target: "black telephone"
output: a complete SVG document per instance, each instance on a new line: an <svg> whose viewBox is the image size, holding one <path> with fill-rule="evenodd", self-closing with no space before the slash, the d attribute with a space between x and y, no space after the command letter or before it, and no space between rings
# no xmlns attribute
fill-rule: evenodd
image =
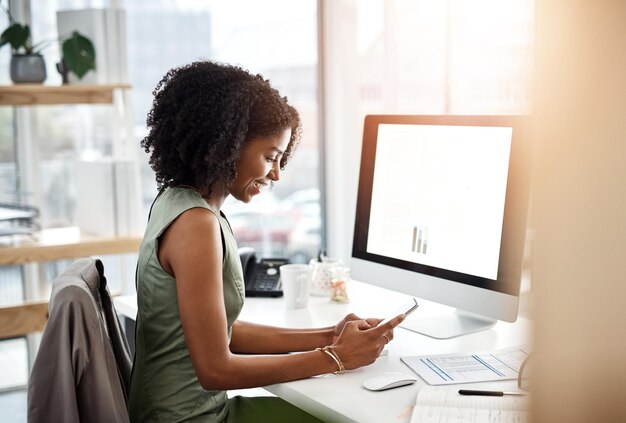
<svg viewBox="0 0 626 423"><path fill-rule="evenodd" d="M245 291L245 295L249 297L279 297L283 295L280 278L280 266L289 263L289 259L281 258L262 259L257 261L254 249L247 247L240 247L239 253L244 274Z"/></svg>

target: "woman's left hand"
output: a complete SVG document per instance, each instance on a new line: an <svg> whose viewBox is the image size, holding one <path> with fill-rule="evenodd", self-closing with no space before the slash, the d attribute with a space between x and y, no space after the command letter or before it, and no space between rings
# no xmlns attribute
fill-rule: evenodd
<svg viewBox="0 0 626 423"><path fill-rule="evenodd" d="M333 335L331 341L333 345L342 332L346 323L350 321L361 320L361 318L352 313L350 313L339 322L334 328ZM370 327L374 327L380 323L383 319L369 318L364 320Z"/></svg>

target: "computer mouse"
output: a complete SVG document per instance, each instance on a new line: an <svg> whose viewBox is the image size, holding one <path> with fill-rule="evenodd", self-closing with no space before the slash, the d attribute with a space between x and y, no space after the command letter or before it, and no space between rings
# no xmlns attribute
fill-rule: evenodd
<svg viewBox="0 0 626 423"><path fill-rule="evenodd" d="M413 376L397 372L390 372L386 373L383 373L368 379L363 382L363 387L372 391L380 391L390 389L415 383L417 379Z"/></svg>

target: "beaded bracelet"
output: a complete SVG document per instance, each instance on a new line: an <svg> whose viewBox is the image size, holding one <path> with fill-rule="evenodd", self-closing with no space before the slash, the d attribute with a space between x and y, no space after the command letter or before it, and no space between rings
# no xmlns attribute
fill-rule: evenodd
<svg viewBox="0 0 626 423"><path fill-rule="evenodd" d="M316 351L322 351L333 359L337 365L338 369L337 371L333 372L334 374L339 375L345 373L345 367L336 353L330 346L326 346L322 348L316 348Z"/></svg>

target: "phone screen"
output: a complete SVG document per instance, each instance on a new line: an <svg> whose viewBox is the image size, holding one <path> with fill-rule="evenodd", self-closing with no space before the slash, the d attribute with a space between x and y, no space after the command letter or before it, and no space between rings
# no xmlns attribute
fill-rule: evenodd
<svg viewBox="0 0 626 423"><path fill-rule="evenodd" d="M385 324L400 314L407 316L418 308L419 304L417 302L415 298L411 298L408 302L404 304L393 313L381 322L380 322L378 326Z"/></svg>

